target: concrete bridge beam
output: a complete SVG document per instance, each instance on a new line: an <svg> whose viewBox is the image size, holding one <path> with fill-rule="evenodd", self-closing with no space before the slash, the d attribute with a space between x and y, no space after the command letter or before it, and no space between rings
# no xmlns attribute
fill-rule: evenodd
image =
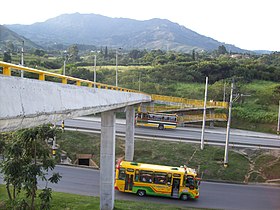
<svg viewBox="0 0 280 210"><path fill-rule="evenodd" d="M37 80L17 77L11 77L0 75L0 131L2 132L16 130L24 128L37 126L46 123L55 122L66 119L86 115L112 110L114 110L135 104L151 101L151 97L145 94L129 92L122 92L118 91L84 87Z"/></svg>

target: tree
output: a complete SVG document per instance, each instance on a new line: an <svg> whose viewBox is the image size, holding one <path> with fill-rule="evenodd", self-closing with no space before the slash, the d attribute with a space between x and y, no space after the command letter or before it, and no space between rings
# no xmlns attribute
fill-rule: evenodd
<svg viewBox="0 0 280 210"><path fill-rule="evenodd" d="M193 49L192 54L192 58L195 62L196 58L195 53L195 49Z"/></svg>
<svg viewBox="0 0 280 210"><path fill-rule="evenodd" d="M12 53L15 51L15 47L12 41L9 41L6 45L7 50Z"/></svg>
<svg viewBox="0 0 280 210"><path fill-rule="evenodd" d="M5 62L9 62L10 64L12 59L11 58L11 54L8 52L4 52L3 62L4 61Z"/></svg>
<svg viewBox="0 0 280 210"><path fill-rule="evenodd" d="M107 45L105 48L104 59L107 60L108 58L108 50Z"/></svg>
<svg viewBox="0 0 280 210"><path fill-rule="evenodd" d="M46 177L48 170L53 170L55 166L54 160L50 154L49 148L47 144L48 139L53 139L57 132L58 131L48 125L45 125L34 128L24 129L10 134L6 141L6 144L4 152L5 158L1 166L1 171L3 174L4 179L8 196L13 209L35 209L35 200L37 193L37 189L38 179L46 181L46 185L42 192L38 195L41 199L41 209L50 209L51 192L51 188L48 188L47 184L48 182L57 183L61 177L58 173L53 173L50 179ZM23 188L25 195L25 199L21 200L17 205L18 195Z"/></svg>
<svg viewBox="0 0 280 210"><path fill-rule="evenodd" d="M217 51L218 55L228 54L228 53L224 45L220 45L222 46L219 46Z"/></svg>
<svg viewBox="0 0 280 210"><path fill-rule="evenodd" d="M78 46L76 45L71 45L68 49L69 56L69 60L73 62L78 61L80 60L78 59L80 59L78 55L79 51Z"/></svg>

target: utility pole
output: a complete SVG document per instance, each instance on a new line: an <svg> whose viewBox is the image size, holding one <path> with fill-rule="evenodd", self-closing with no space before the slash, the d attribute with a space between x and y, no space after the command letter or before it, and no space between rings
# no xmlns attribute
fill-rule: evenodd
<svg viewBox="0 0 280 210"><path fill-rule="evenodd" d="M231 114L233 97L234 81L233 81L231 85L230 101L229 104L228 119L227 123L226 140L225 148L224 161L224 167L227 167L228 165L228 148L229 142L230 130L231 118Z"/></svg>
<svg viewBox="0 0 280 210"><path fill-rule="evenodd" d="M226 92L226 82L224 82L224 86L223 95L223 102L225 102Z"/></svg>
<svg viewBox="0 0 280 210"><path fill-rule="evenodd" d="M21 58L21 66L24 66L24 39L22 42ZM25 71L21 70L21 78L25 77L24 76L24 72Z"/></svg>
<svg viewBox="0 0 280 210"><path fill-rule="evenodd" d="M118 87L118 48L116 51L116 87Z"/></svg>
<svg viewBox="0 0 280 210"><path fill-rule="evenodd" d="M279 102L279 106L278 119L277 132L278 136L280 133L280 99Z"/></svg>
<svg viewBox="0 0 280 210"><path fill-rule="evenodd" d="M206 77L205 92L204 104L203 117L202 131L201 138L201 150L205 149L204 148L204 133L205 129L206 113L207 97L208 80L208 77Z"/></svg>
<svg viewBox="0 0 280 210"><path fill-rule="evenodd" d="M139 74L139 91L141 91L141 71Z"/></svg>
<svg viewBox="0 0 280 210"><path fill-rule="evenodd" d="M54 138L52 147L52 151L53 159L55 159L56 155L56 135L54 135ZM54 123L54 129L56 129L56 123Z"/></svg>
<svg viewBox="0 0 280 210"><path fill-rule="evenodd" d="M67 55L67 51L64 51L64 62L63 71L63 75L66 75L66 65Z"/></svg>
<svg viewBox="0 0 280 210"><path fill-rule="evenodd" d="M96 55L94 55L94 88L96 88Z"/></svg>
<svg viewBox="0 0 280 210"><path fill-rule="evenodd" d="M118 50L121 50L123 48L117 48L116 51L116 87L118 87Z"/></svg>
<svg viewBox="0 0 280 210"><path fill-rule="evenodd" d="M67 56L67 51L65 50L63 54L64 58L63 73L64 76L66 73L66 62L68 55ZM64 131L64 120L62 120L62 122L61 126L63 131Z"/></svg>

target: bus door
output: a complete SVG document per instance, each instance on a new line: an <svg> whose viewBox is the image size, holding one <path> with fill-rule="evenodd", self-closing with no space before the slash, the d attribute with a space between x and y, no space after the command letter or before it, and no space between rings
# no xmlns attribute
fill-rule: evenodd
<svg viewBox="0 0 280 210"><path fill-rule="evenodd" d="M173 178L172 191L172 197L175 198L179 198L179 193L180 183L180 179L177 178Z"/></svg>
<svg viewBox="0 0 280 210"><path fill-rule="evenodd" d="M130 169L127 169L127 171L125 179L125 190L123 191L128 192L132 192L133 185L134 173L130 173L133 172L128 170ZM135 171L132 169L131 169L131 170Z"/></svg>

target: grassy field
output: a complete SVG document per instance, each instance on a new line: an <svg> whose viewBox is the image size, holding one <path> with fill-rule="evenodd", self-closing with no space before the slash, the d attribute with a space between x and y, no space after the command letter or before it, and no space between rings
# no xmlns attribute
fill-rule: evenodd
<svg viewBox="0 0 280 210"><path fill-rule="evenodd" d="M224 151L224 147L218 146L210 146L206 145L203 151L200 150L200 145L180 142L171 142L151 140L136 139L135 144L134 161L147 163L151 163L175 166L186 165L197 169L204 180L219 180L235 182L263 182L280 178L280 151L270 151L255 149L244 149L230 148L229 155L229 167L225 169L223 165ZM66 131L58 138L57 142L62 150L67 151L69 157L74 161L76 158L76 154L93 154L93 159L97 165L99 165L100 147L100 134L83 133L71 131ZM125 146L123 138L117 138L116 143L116 159L124 157Z"/></svg>

